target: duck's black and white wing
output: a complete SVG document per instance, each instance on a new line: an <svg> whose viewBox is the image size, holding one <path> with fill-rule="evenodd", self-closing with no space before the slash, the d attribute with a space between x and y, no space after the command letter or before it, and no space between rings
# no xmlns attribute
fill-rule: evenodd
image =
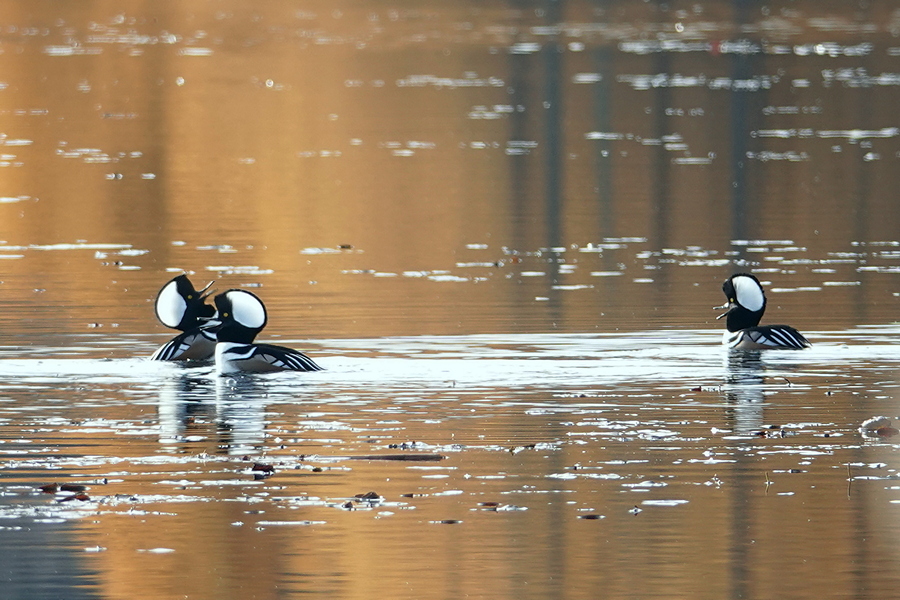
<svg viewBox="0 0 900 600"><path fill-rule="evenodd" d="M288 370L308 372L324 370L310 358L301 352L285 347L266 344L235 344L219 342L216 351L217 365L220 373L247 372L266 372Z"/></svg>
<svg viewBox="0 0 900 600"><path fill-rule="evenodd" d="M725 344L734 349L779 349L800 350L810 347L811 343L799 332L795 328L785 325L772 325L768 326L751 327L728 335Z"/></svg>
<svg viewBox="0 0 900 600"><path fill-rule="evenodd" d="M307 372L324 370L316 363L303 353L296 350L284 347L263 344L257 346L256 355L261 357L269 363L285 370L305 371Z"/></svg>
<svg viewBox="0 0 900 600"><path fill-rule="evenodd" d="M199 329L194 329L183 333L173 338L156 350L150 358L151 360L166 361L208 360L213 358L215 350L215 340L209 333Z"/></svg>

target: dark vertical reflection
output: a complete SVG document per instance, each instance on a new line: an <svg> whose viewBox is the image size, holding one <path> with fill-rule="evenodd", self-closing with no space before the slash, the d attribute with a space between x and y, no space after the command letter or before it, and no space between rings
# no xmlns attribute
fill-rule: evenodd
<svg viewBox="0 0 900 600"><path fill-rule="evenodd" d="M862 157L871 150L871 142L863 141L859 150L859 157L855 164L855 176L856 188L853 200L855 208L852 215L855 240L861 242L873 241L870 225L873 197L873 164ZM852 584L858 597L867 596L867 571L871 565L877 563L877 559L864 536L855 536L852 553L854 559L848 568L852 574ZM859 486L852 492L848 487L848 500L851 505L849 520L857 531L871 531L880 525L873 522L867 507L871 501L864 486ZM866 90L853 89L844 91L853 98L850 104L854 120L862 130L878 128L873 117L876 111L872 95ZM871 306L862 290L868 287L875 274L865 271L857 271L857 276L861 284L853 288L853 304L858 322L865 322ZM862 446L855 445L852 454L852 462L866 462L867 455ZM874 72L877 68L870 55L861 58L863 71ZM868 254L879 250L872 247L858 247L859 251ZM865 11L866 7L860 5L860 11ZM878 411L873 406L873 413Z"/></svg>
<svg viewBox="0 0 900 600"><path fill-rule="evenodd" d="M564 47L557 35L545 40L538 54L523 54L511 53L509 59L509 89L512 105L524 109L514 111L510 118L510 140L538 140L538 150L531 156L510 156L511 182L511 216L514 224L512 230L513 242L517 249L533 247L535 238L542 240L541 246L550 249L562 245L563 178L564 127L563 66ZM561 257L558 253L550 251L545 254L548 287L546 293L550 300L547 305L550 320L555 323L562 318L559 294L553 287L559 280L559 265ZM512 4L523 11L523 21L536 14L540 16L544 25L550 27L557 26L562 20L563 3L557 0L548 0L536 6L527 1Z"/></svg>
<svg viewBox="0 0 900 600"><path fill-rule="evenodd" d="M614 157L610 140L600 139L595 142L594 162L596 174L597 197L599 205L599 230L601 237L611 237L616 230L613 209L614 203L612 182ZM592 50L596 70L602 77L595 87L594 110L595 131L612 132L612 84L614 79L613 62L613 53L609 46L604 45Z"/></svg>
<svg viewBox="0 0 900 600"><path fill-rule="evenodd" d="M530 157L508 153L506 160L510 171L509 206L510 230L512 250L518 252L527 251L532 238L528 225L529 213L529 188L534 174L529 171ZM531 110L528 99L530 89L528 77L529 71L529 56L510 53L508 57L508 91L511 105L515 108L509 118L509 141L529 139L528 126ZM533 300L526 285L517 285L512 292L517 306L525 305Z"/></svg>
<svg viewBox="0 0 900 600"><path fill-rule="evenodd" d="M530 55L509 52L507 69L508 91L511 105L515 108L510 115L509 124L509 141L528 140L530 136L529 129L529 122L535 109L529 100L532 92L529 78L532 68ZM526 250L531 231L528 227L529 211L529 191L535 174L529 169L530 161L528 156L513 154L507 151L507 158L510 171L510 217L512 221L511 233L514 250ZM525 11L528 3L517 0L511 0L510 8Z"/></svg>
<svg viewBox="0 0 900 600"><path fill-rule="evenodd" d="M671 157L665 146L664 142L653 147L651 162L652 176L651 199L651 222L650 226L652 247L660 250L670 246L672 178ZM652 137L662 141L666 136L671 134L670 121L667 111L672 105L672 91L666 84L653 91L652 117L653 121ZM660 306L669 290L669 269L655 270L652 291L655 297L654 306ZM673 73L671 54L667 52L655 53L653 72L668 74Z"/></svg>
<svg viewBox="0 0 900 600"><path fill-rule="evenodd" d="M754 59L748 54L734 53L732 57L731 72L732 89L731 93L730 128L732 179L732 239L747 239L749 232L748 221L753 217L748 207L751 197L748 193L745 161L750 137L749 111L751 98L748 93L734 86L735 81L751 79L755 73ZM750 586L752 567L751 546L753 538L752 506L749 501L755 482L750 479L756 476L755 466L745 452L739 452L734 468L734 479L736 483L732 498L732 511L730 565L731 598L739 599L751 597L753 591ZM739 26L751 21L751 12L757 4L754 0L734 0L734 23ZM742 257L746 247L740 246Z"/></svg>
<svg viewBox="0 0 900 600"><path fill-rule="evenodd" d="M527 107L528 87L528 57L511 53L508 56L508 82L507 91L510 97L510 104L516 109L511 112L509 120L509 141L527 139L527 124L529 117ZM511 229L513 248L521 251L528 236L525 224L527 217L527 191L529 186L526 156L508 155L507 159L510 171L510 188L509 195L510 215L513 225Z"/></svg>
<svg viewBox="0 0 900 600"><path fill-rule="evenodd" d="M544 78L543 93L544 137L545 182L544 211L546 244L549 249L562 245L561 214L563 210L563 174L562 159L564 144L562 129L563 128L562 65L563 48L556 35L543 46L542 53ZM548 265L548 275L551 286L549 292L552 323L559 323L563 316L559 290L553 290L553 285L559 284L559 267L561 256L553 252ZM561 21L563 0L548 0L544 5L545 24L556 27Z"/></svg>
<svg viewBox="0 0 900 600"><path fill-rule="evenodd" d="M731 225L732 239L748 239L748 222L752 215L748 208L748 201L746 167L746 157L749 137L748 116L750 95L743 91L732 86L730 97L731 102L730 121L732 202L731 207L732 221ZM753 62L750 54L734 53L731 60L731 81L747 80L754 75ZM757 3L752 0L734 0L735 23L742 24L749 22L751 7Z"/></svg>
<svg viewBox="0 0 900 600"><path fill-rule="evenodd" d="M652 245L657 248L667 247L669 238L670 198L670 156L664 144L658 144L652 155L652 186L651 191L652 213ZM652 138L661 139L670 133L666 109L671 106L671 92L668 86L662 85L653 91L652 117L653 121ZM653 73L671 73L671 62L670 53L660 52L654 54Z"/></svg>
<svg viewBox="0 0 900 600"><path fill-rule="evenodd" d="M563 70L562 59L564 49L557 34L542 49L544 76L543 106L544 110L544 155L546 175L544 207L547 247L552 248L562 245L561 222L561 213L564 209L562 156L565 142L563 138L563 105L562 84ZM566 557L570 542L562 532L568 531L565 525L566 514L561 503L556 503L556 510L551 511L546 527L555 547L548 564L548 572L557 574L548 585L554 597L563 597L566 589ZM545 22L547 26L559 26L562 21L564 0L545 0L543 7ZM552 323L558 323L563 317L562 299L558 290L548 290ZM559 284L559 264L561 255L552 252L548 272L551 284ZM561 469L566 466L557 462L555 469Z"/></svg>
<svg viewBox="0 0 900 600"><path fill-rule="evenodd" d="M616 199L614 195L615 188L613 184L616 155L613 151L613 142L602 137L594 142L594 166L596 174L595 180L599 221L597 225L600 239L615 237L618 230L615 214ZM594 131L611 132L615 130L614 121L613 85L615 80L615 53L610 45L602 45L591 51L595 70L602 77L594 87L595 92L593 108L594 122ZM621 282L615 277L610 277L599 287L602 298L598 312L602 312L604 306L618 295ZM616 261L612 253L604 253L600 255L602 270L609 271L616 269ZM597 6L606 6L609 2L599 2Z"/></svg>
<svg viewBox="0 0 900 600"><path fill-rule="evenodd" d="M562 156L564 140L562 138L563 105L562 90L562 48L558 39L555 37L543 46L542 53L544 72L544 83L543 102L545 119L544 124L544 151L546 175L544 212L546 221L546 237L548 247L555 247L561 243L560 221L560 213L563 209L562 202ZM545 5L545 18L549 25L559 24L562 10L562 0L549 0Z"/></svg>
<svg viewBox="0 0 900 600"><path fill-rule="evenodd" d="M731 229L732 233L732 239L747 239L747 221L750 216L747 206L747 186L745 168L746 151L748 146L747 131L747 106L749 99L746 93L739 91L731 91L731 117L730 122L732 193L731 209L732 217ZM735 54L732 63L732 81L746 78L751 71L750 59L747 55Z"/></svg>
<svg viewBox="0 0 900 600"><path fill-rule="evenodd" d="M852 215L855 241L862 242L872 241L870 205L873 199L872 182L873 171L872 164L863 158L865 154L871 151L872 144L868 141L861 141L859 151L860 157L855 163L855 175L856 187L853 200L854 208ZM875 111L872 95L863 90L846 90L852 98L850 106L855 108L854 121L858 123L861 129L877 129L872 116ZM858 322L866 322L871 305L866 300L864 290L872 280L873 273L858 270L857 275L861 284L853 289L853 304ZM865 72L873 72L876 66L868 64L873 62L870 57L863 57ZM877 249L861 247L860 252L869 253Z"/></svg>

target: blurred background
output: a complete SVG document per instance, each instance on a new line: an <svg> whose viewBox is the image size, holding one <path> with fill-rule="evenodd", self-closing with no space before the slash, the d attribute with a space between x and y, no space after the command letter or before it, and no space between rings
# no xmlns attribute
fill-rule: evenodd
<svg viewBox="0 0 900 600"><path fill-rule="evenodd" d="M716 327L709 307L721 303L720 282L734 271L753 269L772 289L793 291L778 318L808 330L893 321L898 286L898 102L900 98L900 12L888 2L421 2L393 5L376 2L36 2L0 5L0 275L6 333L24 345L37 336L117 326L120 333L162 333L149 304L163 282L185 269L198 284L217 279L216 288L255 286L272 314L268 334L317 338L389 335Z"/></svg>

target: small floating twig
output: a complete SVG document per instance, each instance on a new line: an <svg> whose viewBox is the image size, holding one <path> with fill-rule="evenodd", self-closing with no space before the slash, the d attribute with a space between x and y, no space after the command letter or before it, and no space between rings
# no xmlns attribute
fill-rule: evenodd
<svg viewBox="0 0 900 600"><path fill-rule="evenodd" d="M847 464L848 483L847 494L848 498L850 497L851 493L851 488L853 479L851 470L851 466L849 462Z"/></svg>
<svg viewBox="0 0 900 600"><path fill-rule="evenodd" d="M772 485L773 482L769 479L769 475L767 470L765 473L766 482L766 494L768 491L768 489L770 485Z"/></svg>

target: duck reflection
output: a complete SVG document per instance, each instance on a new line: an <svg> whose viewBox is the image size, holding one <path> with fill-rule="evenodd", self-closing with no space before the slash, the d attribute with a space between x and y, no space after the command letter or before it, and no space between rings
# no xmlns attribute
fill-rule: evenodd
<svg viewBox="0 0 900 600"><path fill-rule="evenodd" d="M160 443L177 448L180 452L239 455L252 453L261 449L266 437L266 413L269 391L264 381L249 376L223 377L210 377L208 370L200 373L184 374L166 381L159 392L158 415L160 430Z"/></svg>
<svg viewBox="0 0 900 600"><path fill-rule="evenodd" d="M175 447L178 451L191 453L204 452L211 454L243 454L250 453L262 446L265 436L266 389L262 383L249 377L210 377L208 372L181 375L166 382L159 391L158 414L160 429L160 443Z"/></svg>
<svg viewBox="0 0 900 600"><path fill-rule="evenodd" d="M217 377L215 381L216 421L219 440L219 452L234 455L242 455L258 451L262 448L266 435L266 412L268 392L265 385L257 377L238 375L231 377Z"/></svg>
<svg viewBox="0 0 900 600"><path fill-rule="evenodd" d="M207 424L213 421L215 407L209 403L212 392L211 380L193 373L186 373L165 381L159 393L158 412L160 431L160 442L164 444L186 444L195 436L208 436Z"/></svg>
<svg viewBox="0 0 900 600"><path fill-rule="evenodd" d="M725 357L726 376L723 389L727 403L729 416L733 424L733 428L736 433L749 433L760 428L763 423L763 410L765 401L764 390L764 374L765 370L759 350L730 350Z"/></svg>

